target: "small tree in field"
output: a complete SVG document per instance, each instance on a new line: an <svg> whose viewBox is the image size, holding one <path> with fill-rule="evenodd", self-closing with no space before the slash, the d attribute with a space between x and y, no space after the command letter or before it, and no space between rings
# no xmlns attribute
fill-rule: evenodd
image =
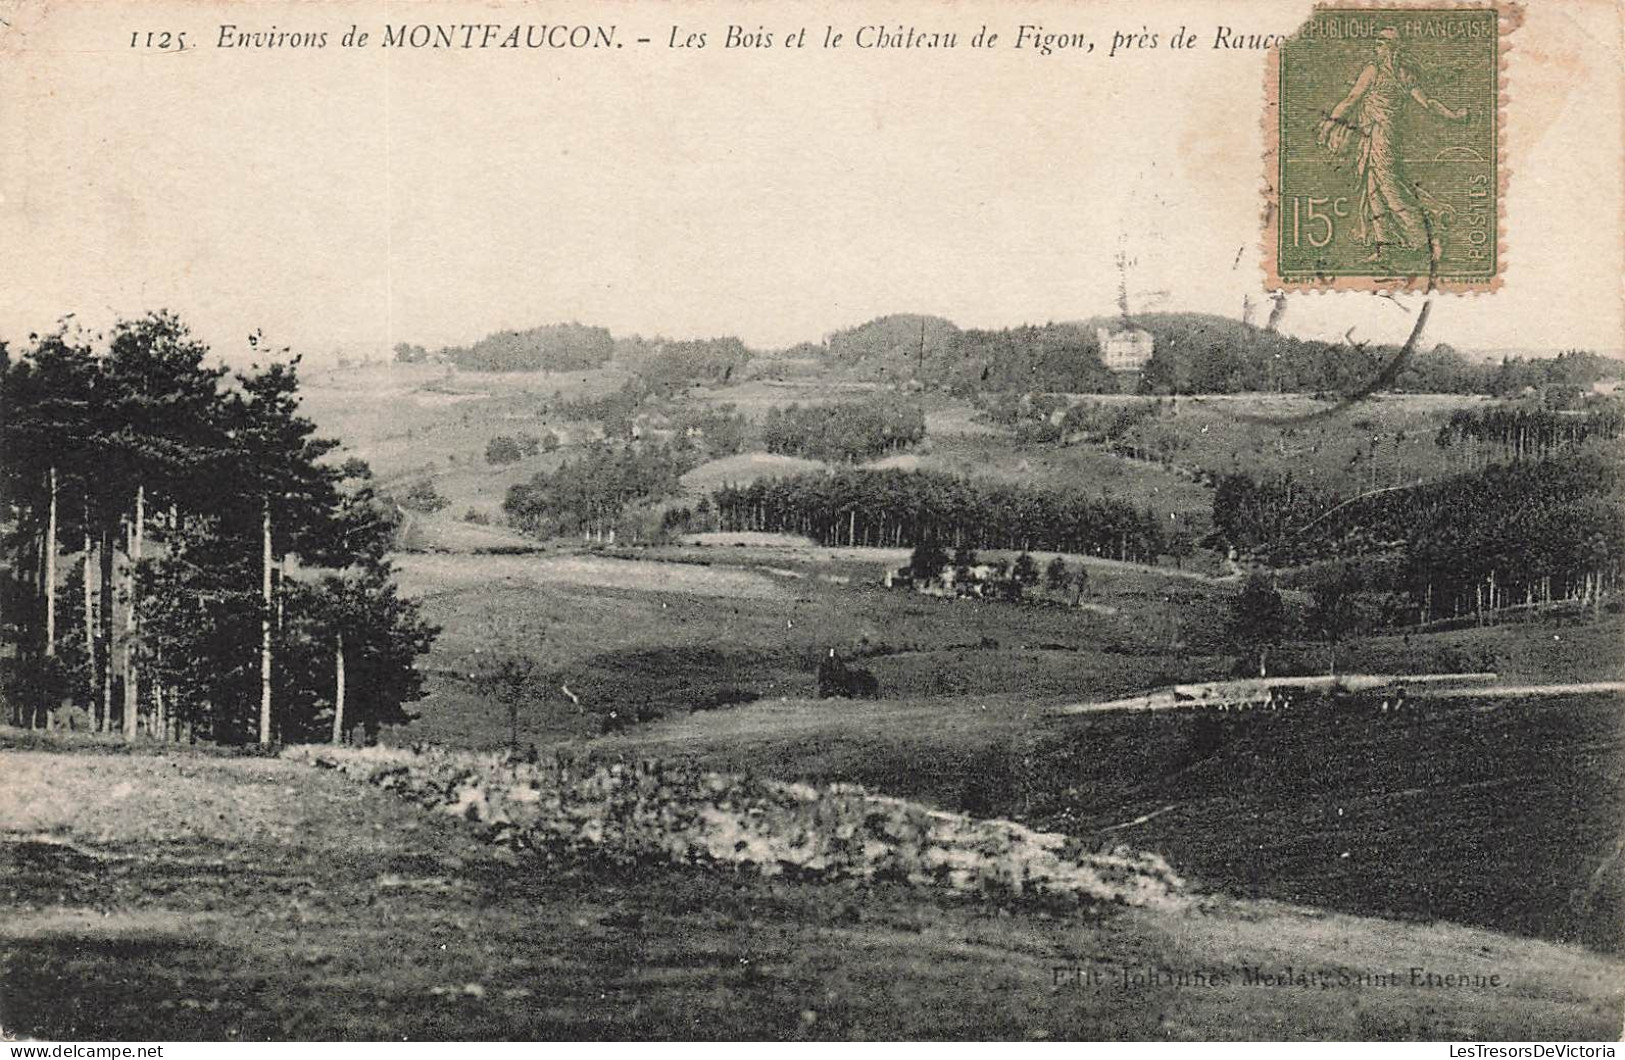
<svg viewBox="0 0 1625 1060"><path fill-rule="evenodd" d="M1016 558L1011 569L1011 580L1024 589L1036 585L1039 580L1039 572L1033 557L1024 551Z"/></svg>
<svg viewBox="0 0 1625 1060"><path fill-rule="evenodd" d="M425 513L434 513L443 509L450 503L437 489L431 480L423 479L413 484L398 500L403 508Z"/></svg>
<svg viewBox="0 0 1625 1060"><path fill-rule="evenodd" d="M1076 606L1087 593L1089 588L1090 578L1087 567L1080 563L1072 578L1073 594L1072 604Z"/></svg>
<svg viewBox="0 0 1625 1060"><path fill-rule="evenodd" d="M1255 574L1248 578L1242 590L1233 603L1231 613L1231 635L1236 644L1245 654L1256 650L1260 677L1267 677L1267 653L1270 647L1280 641L1286 629L1286 614L1283 600L1268 578Z"/></svg>
<svg viewBox="0 0 1625 1060"><path fill-rule="evenodd" d="M1338 644L1357 629L1359 622L1357 593L1359 589L1358 576L1349 564L1344 563L1318 573L1311 588L1312 603L1308 616L1308 626L1328 647L1328 673L1336 674Z"/></svg>
<svg viewBox="0 0 1625 1060"><path fill-rule="evenodd" d="M979 565L979 558L975 549L965 546L961 546L955 550L952 559L952 563L956 585L968 582L971 577L972 569Z"/></svg>
<svg viewBox="0 0 1625 1060"><path fill-rule="evenodd" d="M504 709L508 726L508 745L511 750L517 750L519 741L519 725L521 708L533 698L541 673L540 663L531 655L498 647L492 653L478 652L483 660L479 668L472 676L474 685L479 692L497 701Z"/></svg>
<svg viewBox="0 0 1625 1060"><path fill-rule="evenodd" d="M942 569L949 563L947 552L935 541L928 540L923 542L914 549L909 562L909 572L916 582L927 584L940 578Z"/></svg>
<svg viewBox="0 0 1625 1060"><path fill-rule="evenodd" d="M1063 558L1057 554L1045 568L1045 586L1048 591L1055 593L1064 593L1070 583L1070 573Z"/></svg>
<svg viewBox="0 0 1625 1060"><path fill-rule="evenodd" d="M546 635L544 630L530 628L512 616L496 616L481 625L479 645L474 651L471 682L478 693L502 706L507 724L509 749L518 750L522 710L538 703L544 697L543 686L547 679L542 650Z"/></svg>
<svg viewBox="0 0 1625 1060"><path fill-rule="evenodd" d="M526 455L521 441L505 435L499 435L490 439L485 450L485 459L489 464L498 465L517 462Z"/></svg>

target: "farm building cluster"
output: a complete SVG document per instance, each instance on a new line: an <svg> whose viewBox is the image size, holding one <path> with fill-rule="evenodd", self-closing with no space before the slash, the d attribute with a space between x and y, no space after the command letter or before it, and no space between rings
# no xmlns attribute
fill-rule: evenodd
<svg viewBox="0 0 1625 1060"><path fill-rule="evenodd" d="M913 563L885 571L882 581L884 588L912 590L925 595L947 598L971 597L1010 600L1021 600L1028 590L1044 586L1059 592L1073 604L1077 604L1087 583L1087 573L1080 567L1076 571L1046 572L1042 575L1030 556L1023 555L1013 564L1003 560L969 563L948 562L926 574Z"/></svg>

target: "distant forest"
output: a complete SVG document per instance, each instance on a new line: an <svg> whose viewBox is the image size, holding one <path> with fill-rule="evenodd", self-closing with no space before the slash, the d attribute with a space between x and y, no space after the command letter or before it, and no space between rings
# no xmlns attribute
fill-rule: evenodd
<svg viewBox="0 0 1625 1060"><path fill-rule="evenodd" d="M394 350L397 362L442 363L473 371L579 371L615 363L635 369L643 389L667 393L694 382L723 383L748 362L808 357L879 379L909 380L962 395L989 392L1116 393L1122 384L1102 363L1096 330L1132 327L1152 334L1155 353L1139 377L1136 389L1145 394L1204 394L1258 391L1345 393L1365 385L1399 354L1398 347L1301 339L1241 321L1199 313L1149 313L1125 319L1107 318L990 330L962 329L944 318L903 314L886 316L831 333L825 340L776 351L753 350L736 337L683 341L612 336L608 329L572 323L497 332L467 346L426 347L401 342ZM1389 389L1402 392L1469 393L1510 396L1532 388L1588 388L1601 379L1625 376L1625 362L1584 351L1567 351L1555 358L1509 358L1494 362L1475 361L1443 344L1410 356Z"/></svg>
<svg viewBox="0 0 1625 1060"><path fill-rule="evenodd" d="M1565 601L1596 605L1618 590L1625 572L1625 482L1615 457L1591 449L1544 445L1508 451L1469 470L1430 481L1343 496L1287 474L1261 481L1241 472L1220 480L1213 504L1214 544L1232 547L1274 569L1335 565L1348 592L1399 594L1408 601L1407 620L1426 622Z"/></svg>
<svg viewBox="0 0 1625 1060"><path fill-rule="evenodd" d="M721 530L802 534L826 546L912 547L927 544L958 548L1056 551L1152 563L1170 547L1157 513L1109 498L1015 482L989 482L929 471L870 471L846 469L833 474L811 473L782 478L760 479L744 487L722 486L711 499Z"/></svg>

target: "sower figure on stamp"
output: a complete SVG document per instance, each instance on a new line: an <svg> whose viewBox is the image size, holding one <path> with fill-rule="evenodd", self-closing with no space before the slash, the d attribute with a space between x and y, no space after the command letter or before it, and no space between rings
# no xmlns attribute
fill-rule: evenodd
<svg viewBox="0 0 1625 1060"><path fill-rule="evenodd" d="M1442 215L1453 211L1404 175L1397 124L1409 99L1430 112L1448 120L1463 122L1470 120L1469 108L1454 109L1427 94L1412 69L1401 61L1397 50L1398 31L1391 27L1380 30L1375 42L1375 58L1362 71L1350 91L1319 124L1316 140L1335 154L1345 150L1351 131L1358 131L1357 168L1359 183L1359 240L1375 248L1366 262L1379 261L1386 247L1413 249L1426 248L1435 262L1442 251L1439 236L1431 235L1423 209Z"/></svg>

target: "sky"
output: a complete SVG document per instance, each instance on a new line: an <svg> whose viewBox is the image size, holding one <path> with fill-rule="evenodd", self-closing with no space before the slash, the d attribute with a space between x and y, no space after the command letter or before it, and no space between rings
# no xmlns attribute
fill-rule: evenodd
<svg viewBox="0 0 1625 1060"><path fill-rule="evenodd" d="M1215 29L1289 33L1309 12L1295 0L1108 3L641 3L328 3L0 1L0 336L18 342L69 312L93 328L158 307L174 309L225 357L243 356L253 329L311 356L384 354L394 343L461 344L494 330L573 320L628 333L690 337L736 334L756 347L789 346L892 311L942 314L963 326L995 327L1112 313L1126 263L1131 310L1180 309L1240 315L1244 296L1260 302L1264 53L1213 49ZM1625 347L1625 158L1620 14L1608 0L1534 0L1506 58L1506 277L1496 293L1437 297L1426 340L1482 350ZM343 31L417 23L612 24L622 48L542 51L341 49ZM1309 337L1402 341L1421 296L1294 294L1281 327ZM826 24L850 34L865 24L959 31L961 48L939 52L815 47ZM983 24L1008 42L1022 23L1097 40L1096 53L965 46ZM327 49L216 48L221 27L329 33ZM807 25L808 48L723 49L729 23L776 34ZM1159 33L1158 50L1105 57L1113 31ZM187 33L179 54L130 46L149 30ZM707 33L706 49L669 48L672 34ZM1199 39L1185 52L1165 47L1181 24Z"/></svg>

